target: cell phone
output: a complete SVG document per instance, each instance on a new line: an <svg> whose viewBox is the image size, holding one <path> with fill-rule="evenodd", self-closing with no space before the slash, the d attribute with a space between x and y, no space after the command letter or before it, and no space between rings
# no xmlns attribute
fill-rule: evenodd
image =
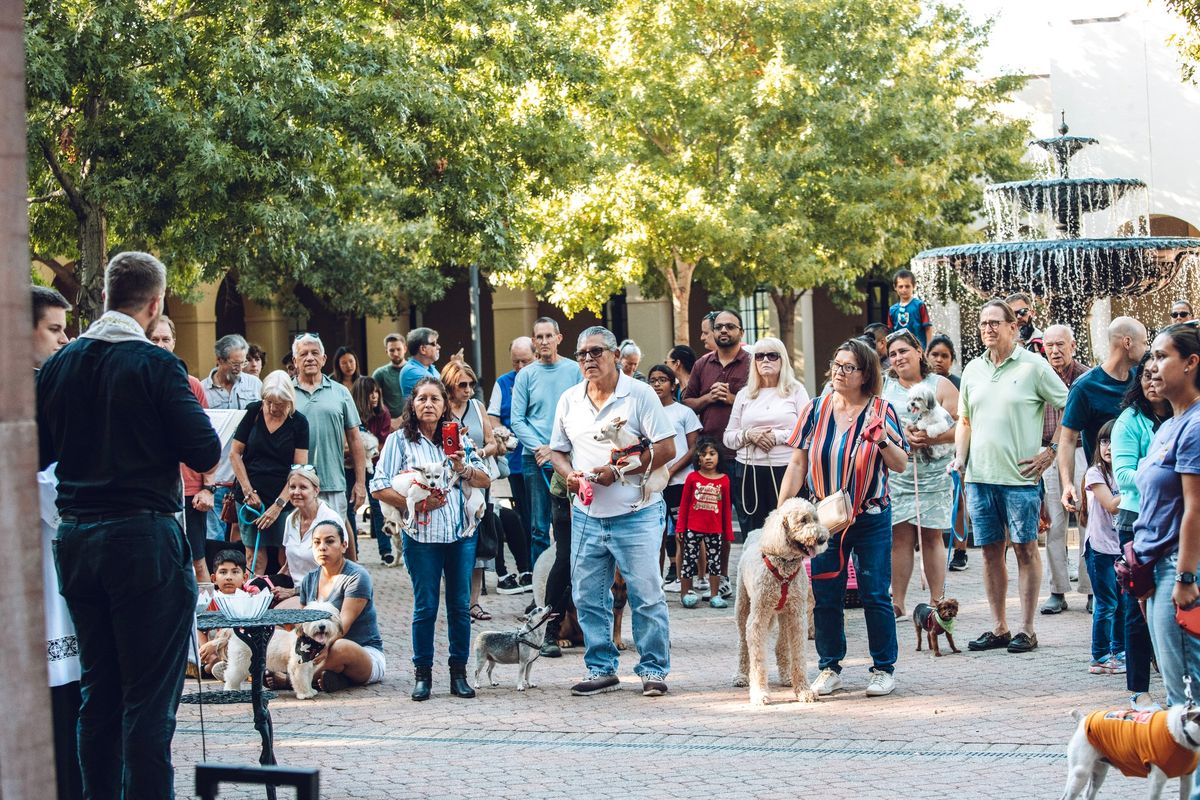
<svg viewBox="0 0 1200 800"><path fill-rule="evenodd" d="M458 422L444 422L442 426L442 444L444 453L448 456L452 456L458 453L461 448L460 436Z"/></svg>

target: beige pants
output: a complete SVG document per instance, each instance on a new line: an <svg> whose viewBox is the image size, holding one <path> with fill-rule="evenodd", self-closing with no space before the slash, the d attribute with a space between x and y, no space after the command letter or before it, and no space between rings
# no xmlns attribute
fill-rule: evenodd
<svg viewBox="0 0 1200 800"><path fill-rule="evenodd" d="M1050 525L1046 538L1046 552L1049 565L1049 592L1057 594L1069 594L1070 590L1067 540L1068 514L1061 503L1062 489L1057 464L1052 464L1043 474L1045 489L1044 501L1048 510ZM1075 453L1075 476L1076 493L1081 502L1086 502L1081 485L1086 471L1086 463L1083 448L1079 446ZM1082 540L1076 553L1079 577L1077 589L1081 594L1091 594L1091 587L1083 554Z"/></svg>

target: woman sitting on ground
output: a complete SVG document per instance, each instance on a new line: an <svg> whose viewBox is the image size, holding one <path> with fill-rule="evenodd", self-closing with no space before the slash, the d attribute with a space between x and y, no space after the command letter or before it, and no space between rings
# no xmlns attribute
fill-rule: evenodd
<svg viewBox="0 0 1200 800"><path fill-rule="evenodd" d="M299 584L298 595L301 607L316 602L330 603L340 611L341 635L330 640L313 661L317 665L313 687L328 693L353 685L367 685L382 682L386 667L382 639L373 602L373 589L370 573L363 567L347 559L348 536L339 521L322 519L315 524L311 537L313 556L319 568L308 573ZM288 676L274 673L267 680L268 688L279 688L289 685Z"/></svg>

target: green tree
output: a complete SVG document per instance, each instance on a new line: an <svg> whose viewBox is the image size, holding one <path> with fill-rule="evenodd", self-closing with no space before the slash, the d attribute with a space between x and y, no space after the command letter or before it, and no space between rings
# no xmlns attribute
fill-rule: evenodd
<svg viewBox="0 0 1200 800"><path fill-rule="evenodd" d="M1187 25L1187 31L1171 38L1177 46L1183 59L1182 70L1184 79L1191 82L1195 82L1197 64L1200 64L1200 0L1166 0L1166 7L1180 16Z"/></svg>

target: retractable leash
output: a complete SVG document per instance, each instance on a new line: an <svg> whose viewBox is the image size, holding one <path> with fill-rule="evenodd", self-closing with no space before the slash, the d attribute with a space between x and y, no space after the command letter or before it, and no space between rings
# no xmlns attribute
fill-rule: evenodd
<svg viewBox="0 0 1200 800"><path fill-rule="evenodd" d="M250 569L251 576L255 574L256 563L262 531L255 523L266 511L266 506L260 503L257 508L252 508L247 502L238 505L237 516L242 528L252 527L255 531L255 538Z"/></svg>
<svg viewBox="0 0 1200 800"><path fill-rule="evenodd" d="M960 532L958 528L959 513L961 509L960 504L962 498L963 486L960 471L951 472L953 487L952 515L950 545L947 549L947 570L952 560L955 548L955 541L966 541L966 533L965 529Z"/></svg>

